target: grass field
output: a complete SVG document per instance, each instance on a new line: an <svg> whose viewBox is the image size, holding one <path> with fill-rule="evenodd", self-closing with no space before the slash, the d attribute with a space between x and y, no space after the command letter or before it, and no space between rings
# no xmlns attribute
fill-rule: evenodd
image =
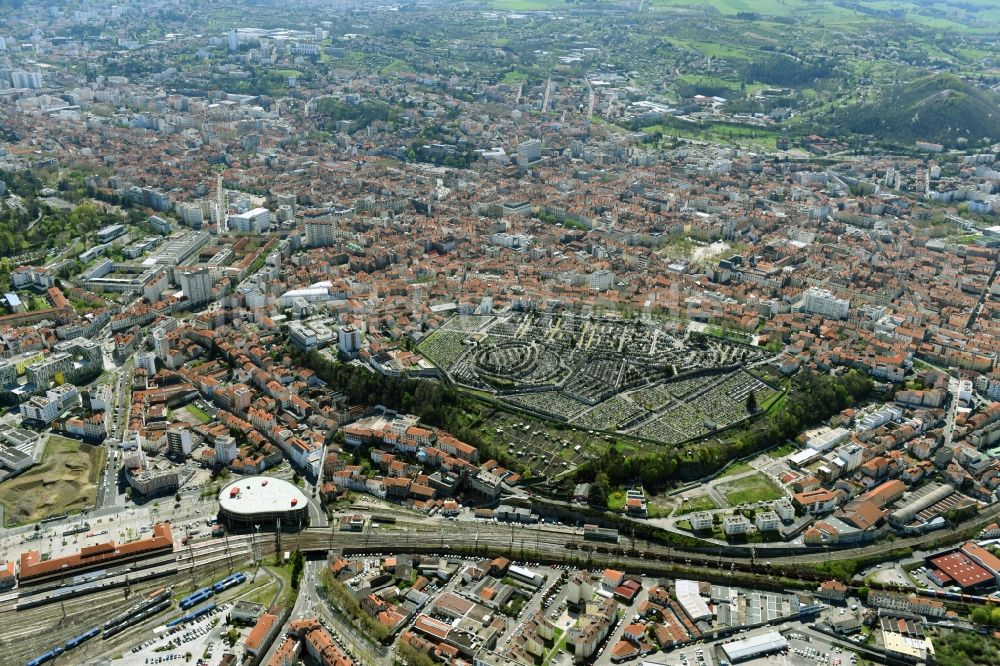
<svg viewBox="0 0 1000 666"><path fill-rule="evenodd" d="M564 9L572 6L567 4L564 0L491 0L490 5L495 9L513 11L534 11Z"/></svg>
<svg viewBox="0 0 1000 666"><path fill-rule="evenodd" d="M796 452L798 449L794 444L787 443L779 447L768 452L768 456L774 459L779 459Z"/></svg>
<svg viewBox="0 0 1000 666"><path fill-rule="evenodd" d="M843 7L839 7L829 0L650 0L650 6L660 8L690 8L710 6L726 17L742 12L754 12L765 15L778 16L792 15L815 17L821 14L830 19L836 18L842 21L856 21L871 18ZM987 31L1000 20L1000 7L991 0L967 0L961 5L971 11L969 21L953 20L947 6L939 9L929 3L918 0L868 0L863 4L874 9L905 9L905 20L929 27L967 31Z"/></svg>
<svg viewBox="0 0 1000 666"><path fill-rule="evenodd" d="M660 132L665 138L673 137L699 140L709 142L745 146L753 149L771 151L776 150L777 140L779 136L779 132L769 129L727 123L692 123L670 125L655 125L644 127L642 131L648 133Z"/></svg>
<svg viewBox="0 0 1000 666"><path fill-rule="evenodd" d="M779 499L783 495L772 483L769 479L760 474L756 474L717 486L717 490L724 496L731 506L736 506L743 504Z"/></svg>
<svg viewBox="0 0 1000 666"><path fill-rule="evenodd" d="M191 404L186 405L185 409L189 414L198 420L203 423L207 423L211 420L211 416L191 402Z"/></svg>
<svg viewBox="0 0 1000 666"><path fill-rule="evenodd" d="M747 462L739 462L732 465L723 472L718 478L725 478L751 471L753 469Z"/></svg>
<svg viewBox="0 0 1000 666"><path fill-rule="evenodd" d="M78 441L50 435L41 463L18 476L0 484L0 502L5 506L5 522L9 525L32 523L49 516L77 512L94 504L96 496L96 485L103 466L106 450L102 447L89 446Z"/></svg>
<svg viewBox="0 0 1000 666"><path fill-rule="evenodd" d="M519 70L513 70L506 73L502 78L502 82L509 85L513 85L529 79L528 74Z"/></svg>
<svg viewBox="0 0 1000 666"><path fill-rule="evenodd" d="M675 514L679 516L702 511L717 509L719 508L713 500L707 496L701 496L685 500Z"/></svg>

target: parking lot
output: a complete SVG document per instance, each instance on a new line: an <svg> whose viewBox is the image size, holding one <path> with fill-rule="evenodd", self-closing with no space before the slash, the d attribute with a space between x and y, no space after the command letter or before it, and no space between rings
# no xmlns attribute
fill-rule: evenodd
<svg viewBox="0 0 1000 666"><path fill-rule="evenodd" d="M788 654L773 657L785 657L786 661L776 661L772 663L791 664L795 666L850 666L857 663L857 657L850 652L802 633L791 632L784 635L789 642Z"/></svg>
<svg viewBox="0 0 1000 666"><path fill-rule="evenodd" d="M648 663L666 666L718 666L719 662L714 655L710 645L691 645L667 652L657 653L643 659Z"/></svg>
<svg viewBox="0 0 1000 666"><path fill-rule="evenodd" d="M145 666L157 664L194 664L198 666L217 666L221 661L226 648L222 636L231 628L225 624L225 618L230 608L227 603L198 619L170 629L165 629L124 654L121 660L115 662L127 666ZM191 660L187 659L187 654L191 654Z"/></svg>

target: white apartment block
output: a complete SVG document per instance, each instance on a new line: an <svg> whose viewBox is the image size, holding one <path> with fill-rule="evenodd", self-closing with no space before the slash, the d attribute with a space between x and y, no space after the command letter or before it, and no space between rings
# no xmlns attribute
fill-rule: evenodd
<svg viewBox="0 0 1000 666"><path fill-rule="evenodd" d="M611 288L615 282L615 275L611 271L605 270L599 270L589 274L588 279L590 289L597 291L605 291Z"/></svg>
<svg viewBox="0 0 1000 666"><path fill-rule="evenodd" d="M68 409L78 404L80 396L76 386L69 384L64 384L47 391L44 396L35 396L23 403L19 407L22 418L43 423L47 425Z"/></svg>
<svg viewBox="0 0 1000 666"><path fill-rule="evenodd" d="M228 225L229 231L237 233L247 233L260 234L270 229L271 223L271 214L269 210L264 208L254 208L246 212L228 216Z"/></svg>
<svg viewBox="0 0 1000 666"><path fill-rule="evenodd" d="M55 286L55 278L49 273L47 269L38 267L26 267L22 266L11 272L10 277L13 284L17 289L22 289L30 287L41 289L46 289Z"/></svg>
<svg viewBox="0 0 1000 666"><path fill-rule="evenodd" d="M184 295L190 300L193 305L198 305L210 302L212 299L212 288L213 282L211 270L203 267L192 270L177 272L178 280Z"/></svg>
<svg viewBox="0 0 1000 666"><path fill-rule="evenodd" d="M707 530L712 528L713 524L713 515L708 512L698 512L691 515L689 520L693 529L696 530Z"/></svg>
<svg viewBox="0 0 1000 666"><path fill-rule="evenodd" d="M795 510L791 501L786 497L775 501L772 505L772 509L779 517L782 521L789 521L794 519L795 515Z"/></svg>
<svg viewBox="0 0 1000 666"><path fill-rule="evenodd" d="M727 516L723 520L723 531L728 536L743 534L748 532L751 524L749 520L741 514L736 514Z"/></svg>
<svg viewBox="0 0 1000 666"><path fill-rule="evenodd" d="M332 220L316 220L306 222L305 226L306 238L306 245L309 247L326 247L334 245L336 236L336 223Z"/></svg>
<svg viewBox="0 0 1000 666"><path fill-rule="evenodd" d="M777 513L773 511L761 511L756 514L754 520L756 528L760 531L775 531L780 529L782 522Z"/></svg>
<svg viewBox="0 0 1000 666"><path fill-rule="evenodd" d="M846 319L850 309L850 300L837 298L829 290L817 288L810 288L803 293L800 303L801 310L809 313L837 319Z"/></svg>

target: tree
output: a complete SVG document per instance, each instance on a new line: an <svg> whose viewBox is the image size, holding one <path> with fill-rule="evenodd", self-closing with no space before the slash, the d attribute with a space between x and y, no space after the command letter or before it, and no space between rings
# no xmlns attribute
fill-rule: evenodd
<svg viewBox="0 0 1000 666"><path fill-rule="evenodd" d="M991 620L991 615L990 610L985 607L980 606L975 608L972 612L971 617L972 622L979 625L989 625Z"/></svg>
<svg viewBox="0 0 1000 666"><path fill-rule="evenodd" d="M751 391L747 396L746 401L746 408L749 413L752 414L756 413L758 410L758 406L755 393Z"/></svg>
<svg viewBox="0 0 1000 666"><path fill-rule="evenodd" d="M291 569L291 585L293 590L298 590L304 567L304 557L300 550L296 549L292 554L290 558L292 568Z"/></svg>
<svg viewBox="0 0 1000 666"><path fill-rule="evenodd" d="M607 495L605 487L597 483L592 485L588 499L588 502L591 507L601 509L606 509L608 505Z"/></svg>
<svg viewBox="0 0 1000 666"><path fill-rule="evenodd" d="M63 372L57 372L54 377L54 382L56 386L60 386L66 383L65 377Z"/></svg>

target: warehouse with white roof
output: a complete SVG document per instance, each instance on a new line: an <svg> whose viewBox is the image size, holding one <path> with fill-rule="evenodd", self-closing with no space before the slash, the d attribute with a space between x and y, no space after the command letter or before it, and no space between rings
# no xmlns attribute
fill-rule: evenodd
<svg viewBox="0 0 1000 666"><path fill-rule="evenodd" d="M771 631L766 633L748 637L743 639L723 644L722 649L731 663L737 663L758 657L783 651L788 647L788 642L778 631Z"/></svg>

